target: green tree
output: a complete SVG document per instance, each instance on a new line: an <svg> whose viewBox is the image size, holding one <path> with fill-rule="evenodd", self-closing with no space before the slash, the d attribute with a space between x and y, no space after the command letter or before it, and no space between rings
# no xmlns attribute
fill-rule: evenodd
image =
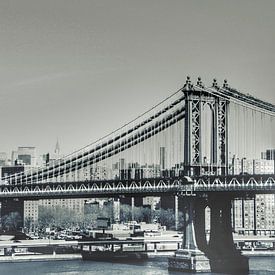
<svg viewBox="0 0 275 275"><path fill-rule="evenodd" d="M39 206L38 209L38 227L41 229L43 229L47 227L52 227L52 226L54 223L54 216L53 209L52 209L48 207L43 206Z"/></svg>
<svg viewBox="0 0 275 275"><path fill-rule="evenodd" d="M155 211L155 215L158 221L161 225L165 225L167 228L171 228L174 227L175 223L175 214L173 210L171 209L163 210L165 209L160 209Z"/></svg>
<svg viewBox="0 0 275 275"><path fill-rule="evenodd" d="M11 230L17 230L19 229L19 225L22 223L22 219L21 215L17 212L11 212L10 214L6 215L2 218L2 225L3 229L10 231Z"/></svg>
<svg viewBox="0 0 275 275"><path fill-rule="evenodd" d="M29 217L25 217L24 222L24 227L27 231L28 232L32 231L32 230L34 226L34 222L33 217L31 217L27 216Z"/></svg>
<svg viewBox="0 0 275 275"><path fill-rule="evenodd" d="M132 210L130 206L125 204L121 204L120 207L120 221L123 222L128 222L132 220Z"/></svg>

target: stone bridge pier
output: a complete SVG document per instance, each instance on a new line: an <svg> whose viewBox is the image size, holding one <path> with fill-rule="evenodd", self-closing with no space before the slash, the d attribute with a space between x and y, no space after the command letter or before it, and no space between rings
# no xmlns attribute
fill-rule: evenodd
<svg viewBox="0 0 275 275"><path fill-rule="evenodd" d="M168 259L169 269L187 272L214 272L234 274L248 274L248 259L242 255L235 247L233 240L231 222L231 197L223 194L219 194L203 198L192 196L179 197L179 211L182 211L184 215L184 230L182 249L179 249L173 256ZM210 223L211 227L210 232L210 240L207 242L205 231L205 206L209 206L211 210L211 219Z"/></svg>
<svg viewBox="0 0 275 275"><path fill-rule="evenodd" d="M241 255L240 251L237 250L234 244L232 232L231 217L231 207L233 198L229 195L225 194L217 194L209 197L209 206L211 210L210 223L210 238L209 243L206 250L207 255L210 260L211 270L215 272L222 272L226 271L227 273L236 274L244 274L248 273L249 268L248 263L248 258Z"/></svg>

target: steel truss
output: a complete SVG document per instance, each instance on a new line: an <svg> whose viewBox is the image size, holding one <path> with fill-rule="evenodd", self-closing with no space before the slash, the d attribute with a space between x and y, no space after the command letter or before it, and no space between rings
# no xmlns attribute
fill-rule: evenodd
<svg viewBox="0 0 275 275"><path fill-rule="evenodd" d="M195 177L192 179L188 177L158 178L152 178L137 180L121 180L70 182L52 182L36 184L19 185L21 184L2 186L0 188L0 198L47 198L70 197L94 197L99 196L112 197L122 195L134 195L136 194L156 196L165 193L176 194L180 196L200 195L215 192L225 192L252 194L256 192L269 193L275 191L275 174L271 175L222 176L202 177Z"/></svg>

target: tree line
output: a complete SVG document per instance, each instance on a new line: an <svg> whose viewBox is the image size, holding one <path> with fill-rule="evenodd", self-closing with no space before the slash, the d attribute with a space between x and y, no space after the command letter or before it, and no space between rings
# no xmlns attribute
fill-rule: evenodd
<svg viewBox="0 0 275 275"><path fill-rule="evenodd" d="M119 221L114 214L114 209L112 204L107 204L100 207L98 205L85 209L84 213L79 213L74 210L65 207L55 206L56 207L39 206L38 211L38 220L34 221L32 217L26 217L24 220L24 229L27 233L31 231L44 232L46 228L55 229L71 229L75 228L80 229L92 229L97 227L97 217L104 217L109 219L111 223L119 222L124 223L132 221L152 223L159 223L169 229L174 229L175 225L175 214L173 209L159 209L153 210L147 207L132 207L126 204L121 204L119 209ZM18 225L23 221L18 212L13 212L2 218L1 223L2 229L7 230L18 230ZM181 212L179 214L179 230L183 224L183 216Z"/></svg>

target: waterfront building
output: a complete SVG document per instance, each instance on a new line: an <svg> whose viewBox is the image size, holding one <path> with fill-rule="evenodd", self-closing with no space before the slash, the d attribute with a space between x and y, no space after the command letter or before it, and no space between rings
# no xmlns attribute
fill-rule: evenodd
<svg viewBox="0 0 275 275"><path fill-rule="evenodd" d="M256 195L256 228L257 234L262 235L270 234L274 234L275 228L275 195L273 194L268 194L262 195L264 194L258 194L260 195Z"/></svg>
<svg viewBox="0 0 275 275"><path fill-rule="evenodd" d="M248 199L235 199L233 203L232 214L233 223L234 231L243 234L250 234L254 233L255 227L255 219L254 214L255 208L254 203L254 199L246 198Z"/></svg>
<svg viewBox="0 0 275 275"><path fill-rule="evenodd" d="M233 227L235 231L243 234L273 234L275 231L275 194L257 194L253 200L253 198L241 199L235 199L233 203L232 214L232 219ZM271 153L267 151L266 155L268 159L263 159L249 160L245 159L239 160L236 157L233 163L233 170L245 174L274 174L274 161Z"/></svg>
<svg viewBox="0 0 275 275"><path fill-rule="evenodd" d="M34 200L30 201L24 201L24 226L27 226L28 224L32 227L34 227L38 220L39 202L39 200Z"/></svg>

